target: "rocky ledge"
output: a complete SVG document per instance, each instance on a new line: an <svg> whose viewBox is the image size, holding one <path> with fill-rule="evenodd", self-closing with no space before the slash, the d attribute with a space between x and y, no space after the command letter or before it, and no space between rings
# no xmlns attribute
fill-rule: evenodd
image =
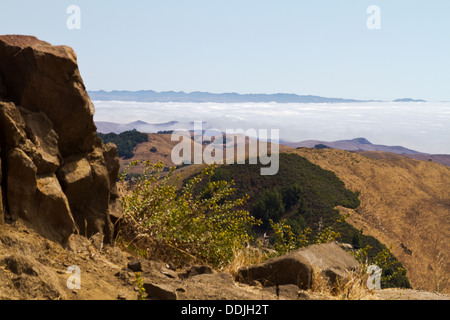
<svg viewBox="0 0 450 320"><path fill-rule="evenodd" d="M298 279L311 276L311 267L321 269L327 277L344 271L346 265L351 268L353 263L350 255L346 256L335 244L327 245L318 245L253 266L243 267L237 279L229 273L216 271L204 265L194 265L178 270L169 264L159 261L142 259L107 244L102 245L97 235L88 238L74 234L69 238L65 247L58 243L49 240L35 232L28 223L18 220L17 222L0 225L0 300L138 300L140 287L136 280L142 279L141 287L146 291L142 294L143 299L156 300L317 300L342 299L342 297L325 294L316 289L300 288ZM441 294L404 289L385 289L366 293L360 296L346 298L378 300L449 300L450 296ZM282 270L276 270L277 266L294 266L285 278ZM253 279L239 277L251 271ZM274 272L269 273L261 272L265 268L273 268ZM273 282L274 278L279 279L277 283ZM78 276L74 268L78 268ZM338 257L345 257L343 261Z"/></svg>

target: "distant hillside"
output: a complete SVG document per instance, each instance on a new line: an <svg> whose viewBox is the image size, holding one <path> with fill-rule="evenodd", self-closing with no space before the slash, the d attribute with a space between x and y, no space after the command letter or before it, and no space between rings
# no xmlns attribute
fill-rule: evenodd
<svg viewBox="0 0 450 320"><path fill-rule="evenodd" d="M337 149L362 153L366 153L367 156L372 157L393 158L393 154L401 155L408 158L426 161L431 161L448 166L450 166L450 155L437 155L424 153L406 148L401 146L392 146L372 144L371 142L364 138L358 138L350 140L342 140L331 142L316 140L310 140L293 143L284 143L284 145L295 148L311 148L322 149L327 148ZM367 152L373 152L374 151L388 153L392 153L391 155L385 154L382 157L381 154L373 153L371 154Z"/></svg>
<svg viewBox="0 0 450 320"><path fill-rule="evenodd" d="M313 148L319 145L324 145L334 149L338 149L350 151L379 151L390 152L400 154L420 154L420 152L413 150L400 146L395 146L377 145L373 144L365 138L356 138L351 140L342 140L331 142L315 140L310 140L294 143L285 143L285 145L296 148L301 147Z"/></svg>
<svg viewBox="0 0 450 320"><path fill-rule="evenodd" d="M444 154L431 154L423 153L400 146L390 146L373 144L365 138L356 138L351 140L342 140L331 142L316 140L310 140L299 142L280 142L280 147L299 148L297 147L316 148L330 148L351 151L361 153L366 152L377 151L393 154L388 155L386 154L381 157L385 158L389 157L392 158L394 153L406 157L426 161L432 161L443 165L450 166L450 155ZM127 131L136 130L140 132L147 133L170 132L177 129L194 130L194 122L184 122L172 121L164 123L158 123L152 124L142 121L137 121L125 124L120 123L97 121L96 124L98 133L105 134L111 133L120 134ZM203 122L201 127L205 130L212 127L207 122ZM376 154L367 154L367 156L378 157L382 155Z"/></svg>
<svg viewBox="0 0 450 320"><path fill-rule="evenodd" d="M96 124L97 128L97 132L102 133L114 133L119 134L126 131L136 130L140 132L149 133L156 133L162 131L169 131L178 129L193 130L194 126L194 122L182 122L172 121L164 123L151 124L143 121L137 121L125 124L110 122L97 121ZM203 129L208 129L209 127L203 122Z"/></svg>
<svg viewBox="0 0 450 320"><path fill-rule="evenodd" d="M331 98L309 95L300 95L283 93L271 94L249 94L227 93L192 92L190 93L169 91L167 92L156 92L151 90L141 91L115 91L107 92L102 90L100 91L89 91L88 93L92 100L111 101L126 101L149 102L194 102L198 103L207 102L230 103L255 102L299 103L341 103L366 102L362 100L335 98Z"/></svg>
<svg viewBox="0 0 450 320"><path fill-rule="evenodd" d="M446 166L450 166L450 155L446 154L438 155L440 154L397 154L389 152L377 151L356 151L356 153L363 155L369 158L386 160L407 159L412 159L424 161L433 162Z"/></svg>

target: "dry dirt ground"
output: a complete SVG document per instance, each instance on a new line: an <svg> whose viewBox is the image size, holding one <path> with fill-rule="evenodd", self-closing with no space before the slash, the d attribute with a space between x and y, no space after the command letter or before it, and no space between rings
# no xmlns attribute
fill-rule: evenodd
<svg viewBox="0 0 450 320"><path fill-rule="evenodd" d="M80 236L72 236L66 248L57 243L48 240L35 233L31 228L21 221L11 224L0 225L0 300L35 300L114 300L119 299L136 300L138 296L138 287L136 281L136 272L132 272L134 257L116 247L105 246L101 247L94 239L89 240ZM183 274L185 270L171 270L165 263L143 260L141 268L141 276L145 283L153 284L167 287L176 293L177 299L214 300L226 299L231 300L238 299L242 300L257 299L270 300L278 298L273 292L235 283L231 275L223 273L203 274L181 280L178 275ZM70 270L70 266L78 266L80 278L76 277L75 269ZM76 285L79 278L80 290Z"/></svg>
<svg viewBox="0 0 450 320"><path fill-rule="evenodd" d="M163 262L140 260L116 247L104 246L94 237L89 240L80 236L73 236L66 247L46 239L35 233L32 228L21 221L0 225L0 300L137 300L139 288L136 282L138 271L147 291L146 299L156 299L175 298L179 300L285 300L302 299L323 300L335 298L309 292L299 292L297 287L291 285L279 287L278 296L274 288L263 288L259 286L251 286L235 282L230 274L210 270L204 267L198 268L192 267L181 270L175 270ZM373 294L372 299L431 300L449 300L450 296L410 290L382 290ZM78 273L71 266L76 266L80 269Z"/></svg>

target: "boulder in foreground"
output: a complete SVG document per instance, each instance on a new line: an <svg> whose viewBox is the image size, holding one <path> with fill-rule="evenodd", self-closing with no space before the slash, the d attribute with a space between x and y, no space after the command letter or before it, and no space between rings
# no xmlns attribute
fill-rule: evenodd
<svg viewBox="0 0 450 320"><path fill-rule="evenodd" d="M270 259L259 264L241 268L238 272L238 279L243 282L250 283L256 281L260 282L263 286L274 286L294 284L303 290L310 290L313 284L313 280L314 270L320 270L323 276L331 283L335 283L337 279L346 278L347 272L357 270L359 265L356 260L336 243L319 244L300 249L278 257Z"/></svg>

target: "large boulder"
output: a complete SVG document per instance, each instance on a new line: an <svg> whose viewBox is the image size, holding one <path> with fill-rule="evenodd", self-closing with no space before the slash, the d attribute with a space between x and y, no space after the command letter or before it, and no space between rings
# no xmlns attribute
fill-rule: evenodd
<svg viewBox="0 0 450 320"><path fill-rule="evenodd" d="M347 272L356 270L359 266L358 262L348 253L335 243L329 244L319 244L300 249L278 257L270 259L264 262L239 269L238 274L238 280L249 283L256 281L260 282L264 286L274 286L294 284L303 290L312 289L314 270L320 271L323 277L327 279L331 284L336 282L337 279L347 277Z"/></svg>
<svg viewBox="0 0 450 320"><path fill-rule="evenodd" d="M96 129L93 119L94 107L85 89L79 72L75 53L71 48L64 46L54 46L30 36L9 35L0 37L0 163L2 167L0 178L0 223L5 215L11 219L23 219L30 223L42 234L52 239L64 243L74 231L88 237L100 233L107 243L113 241L113 225L110 218L111 214L118 215L116 182L118 174L119 162L115 146L103 144L96 134Z"/></svg>

